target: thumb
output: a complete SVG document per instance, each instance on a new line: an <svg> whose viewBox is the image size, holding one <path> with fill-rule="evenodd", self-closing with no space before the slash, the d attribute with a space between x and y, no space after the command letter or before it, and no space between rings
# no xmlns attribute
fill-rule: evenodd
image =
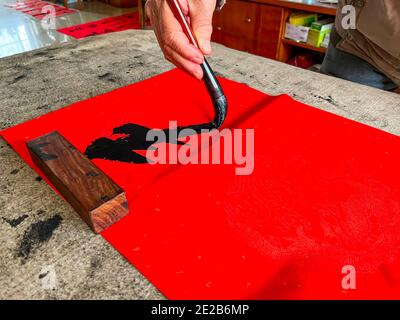
<svg viewBox="0 0 400 320"><path fill-rule="evenodd" d="M193 0L189 2L189 13L191 25L199 44L200 48L204 55L209 55L211 52L211 45L210 45L212 30L212 19L216 4L216 0Z"/></svg>

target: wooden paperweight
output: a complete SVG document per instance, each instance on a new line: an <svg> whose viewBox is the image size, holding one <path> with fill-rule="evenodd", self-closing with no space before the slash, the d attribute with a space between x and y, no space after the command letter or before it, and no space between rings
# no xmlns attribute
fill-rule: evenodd
<svg viewBox="0 0 400 320"><path fill-rule="evenodd" d="M124 191L103 172L98 168L62 136L57 132L52 132L27 142L27 146L34 162L59 192L79 214L95 233L99 233L125 216L128 212L128 203Z"/></svg>

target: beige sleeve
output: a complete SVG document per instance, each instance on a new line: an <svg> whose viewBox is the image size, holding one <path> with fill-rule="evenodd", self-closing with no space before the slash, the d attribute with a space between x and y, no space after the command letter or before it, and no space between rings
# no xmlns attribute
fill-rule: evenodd
<svg viewBox="0 0 400 320"><path fill-rule="evenodd" d="M400 59L400 0L394 0L376 1L370 0L365 2L364 8L360 12L357 22L357 29L370 40L386 51L394 57Z"/></svg>

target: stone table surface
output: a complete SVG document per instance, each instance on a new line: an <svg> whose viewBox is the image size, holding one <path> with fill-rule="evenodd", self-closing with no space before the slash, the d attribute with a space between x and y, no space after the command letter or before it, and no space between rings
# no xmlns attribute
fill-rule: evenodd
<svg viewBox="0 0 400 320"><path fill-rule="evenodd" d="M154 287L129 263L100 236L94 235L69 206L42 181L37 176L4 141L0 140L0 299L164 299L163 295ZM122 32L93 37L60 46L47 48L6 58L0 60L0 129L4 129L68 105L153 76L171 69L172 65L163 58L152 31L130 30ZM271 95L286 93L298 100L314 106L395 134L400 135L400 96L297 68L274 61L223 47L215 44L213 54L209 61L217 74L248 85Z"/></svg>

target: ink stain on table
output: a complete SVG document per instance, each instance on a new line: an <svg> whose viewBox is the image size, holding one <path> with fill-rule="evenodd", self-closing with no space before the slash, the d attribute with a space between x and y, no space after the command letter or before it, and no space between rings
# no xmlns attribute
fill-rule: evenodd
<svg viewBox="0 0 400 320"><path fill-rule="evenodd" d="M21 223L29 216L25 214L17 218L13 219L10 219L4 218L2 219L10 225L10 226L14 228L21 224Z"/></svg>
<svg viewBox="0 0 400 320"><path fill-rule="evenodd" d="M40 221L32 224L25 232L19 245L17 249L16 256L22 258L22 263L25 263L31 254L44 243L50 240L54 232L61 224L62 218L58 213L52 217L46 220Z"/></svg>
<svg viewBox="0 0 400 320"><path fill-rule="evenodd" d="M14 84L19 81L25 78L26 76L26 74L21 74L17 76L13 79L13 80L9 82L9 85Z"/></svg>
<svg viewBox="0 0 400 320"><path fill-rule="evenodd" d="M48 270L47 272L39 274L38 278L41 279L45 278L49 273Z"/></svg>
<svg viewBox="0 0 400 320"><path fill-rule="evenodd" d="M36 110L49 109L50 106L47 104L43 104L45 105L38 106L36 109Z"/></svg>
<svg viewBox="0 0 400 320"><path fill-rule="evenodd" d="M103 79L108 77L111 76L111 73L107 72L98 76L99 79Z"/></svg>
<svg viewBox="0 0 400 320"><path fill-rule="evenodd" d="M322 97L324 96L314 94L313 96L316 98L323 100L327 102L336 107L339 107L338 103L337 103L331 95L326 96L328 97Z"/></svg>

